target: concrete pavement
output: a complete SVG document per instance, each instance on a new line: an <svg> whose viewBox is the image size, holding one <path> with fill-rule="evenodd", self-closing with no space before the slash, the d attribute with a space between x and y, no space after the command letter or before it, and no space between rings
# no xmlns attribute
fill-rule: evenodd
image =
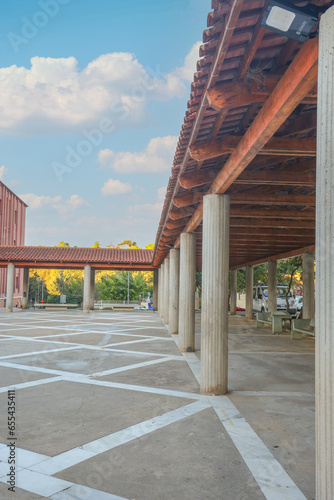
<svg viewBox="0 0 334 500"><path fill-rule="evenodd" d="M170 336L157 313L144 311L130 312L94 311L85 316L81 311L53 312L31 311L0 312L0 406L1 410L0 479L0 497L4 499L133 499L137 500L198 499L248 500L265 498L314 499L314 338L292 341L287 334L273 336L268 329L256 330L254 322L241 317L230 317L229 396L207 397L200 394L198 381L200 352L181 354L176 346L177 336ZM7 425L8 390L15 389L15 430L15 494L7 490L9 429ZM196 313L196 346L200 345L200 314Z"/></svg>

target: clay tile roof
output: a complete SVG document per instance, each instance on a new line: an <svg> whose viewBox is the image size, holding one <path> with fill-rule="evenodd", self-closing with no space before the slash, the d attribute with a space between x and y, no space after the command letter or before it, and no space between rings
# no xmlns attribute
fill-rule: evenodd
<svg viewBox="0 0 334 500"><path fill-rule="evenodd" d="M153 255L153 250L139 249L82 248L76 247L44 247L22 246L0 246L0 261L10 261L39 262L43 263L50 262L55 262L83 264L89 263L102 264L106 264L110 263L117 264L144 264L148 265L152 263Z"/></svg>

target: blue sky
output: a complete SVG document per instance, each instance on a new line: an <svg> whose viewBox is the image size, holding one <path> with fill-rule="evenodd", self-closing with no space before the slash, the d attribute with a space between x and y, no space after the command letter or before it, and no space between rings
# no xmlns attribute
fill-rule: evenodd
<svg viewBox="0 0 334 500"><path fill-rule="evenodd" d="M13 2L2 2L0 9L0 179L28 203L26 227L26 245L53 245L64 239L72 245L91 246L96 240L104 247L110 243L116 244L125 239L131 239L141 246L154 242L177 139L182 125L199 46L211 0L147 0L122 2L114 0L17 0Z"/></svg>

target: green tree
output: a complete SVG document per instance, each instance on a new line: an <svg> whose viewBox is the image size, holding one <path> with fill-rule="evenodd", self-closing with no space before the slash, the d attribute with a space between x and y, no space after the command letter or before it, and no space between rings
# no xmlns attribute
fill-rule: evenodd
<svg viewBox="0 0 334 500"><path fill-rule="evenodd" d="M295 257L278 261L277 270L277 280L278 284L287 286L286 298L287 310L289 310L288 296L291 289L293 285L300 285L300 274L302 271L302 262L303 264L302 256L297 256Z"/></svg>

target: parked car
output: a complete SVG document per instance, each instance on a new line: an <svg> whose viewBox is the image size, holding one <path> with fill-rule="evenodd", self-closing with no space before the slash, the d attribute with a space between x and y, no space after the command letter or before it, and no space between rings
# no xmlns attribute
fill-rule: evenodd
<svg viewBox="0 0 334 500"><path fill-rule="evenodd" d="M260 285L256 285L253 289L253 308L254 312L268 312L268 286ZM287 286L277 286L277 310L286 311L286 298ZM297 312L295 301L290 291L288 295L289 309L289 314L295 316Z"/></svg>
<svg viewBox="0 0 334 500"><path fill-rule="evenodd" d="M303 297L301 296L297 296L295 299L295 305L297 312L297 314L301 312L303 308Z"/></svg>

